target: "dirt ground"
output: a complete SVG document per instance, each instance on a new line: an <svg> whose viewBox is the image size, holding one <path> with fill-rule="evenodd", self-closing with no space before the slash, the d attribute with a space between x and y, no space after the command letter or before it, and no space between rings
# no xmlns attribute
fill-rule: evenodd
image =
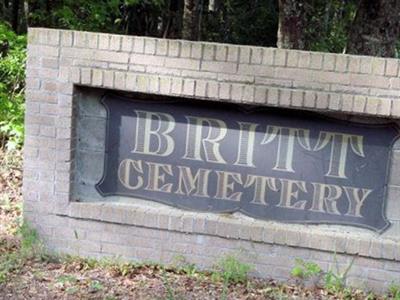
<svg viewBox="0 0 400 300"><path fill-rule="evenodd" d="M34 232L27 228L21 227L22 215L21 181L22 177L20 151L6 155L0 150L0 299L161 299L318 299L388 299L387 296L378 296L355 290L345 289L334 291L317 287L305 288L301 285L279 284L271 280L263 280L238 276L237 271L229 271L218 269L208 272L199 272L194 265L179 264L175 266L139 265L118 261L98 261L79 258L54 256L45 252Z"/></svg>

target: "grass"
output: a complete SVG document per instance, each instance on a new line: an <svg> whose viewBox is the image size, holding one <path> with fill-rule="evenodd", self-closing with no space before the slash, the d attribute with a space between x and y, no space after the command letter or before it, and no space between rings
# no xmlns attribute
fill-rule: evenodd
<svg viewBox="0 0 400 300"><path fill-rule="evenodd" d="M27 223L23 223L18 229L17 234L20 242L19 246L16 250L7 252L4 255L0 256L0 283L5 282L9 276L10 273L22 268L28 260L33 260L37 259L39 260L44 259L46 255L42 244L39 239L37 234L35 230L31 229Z"/></svg>

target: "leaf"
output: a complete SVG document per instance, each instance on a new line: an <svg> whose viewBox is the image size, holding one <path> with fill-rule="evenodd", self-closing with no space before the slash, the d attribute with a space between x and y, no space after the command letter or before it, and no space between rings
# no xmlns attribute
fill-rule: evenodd
<svg viewBox="0 0 400 300"><path fill-rule="evenodd" d="M304 273L303 269L299 266L297 266L292 269L291 274L293 277L302 278L304 277Z"/></svg>

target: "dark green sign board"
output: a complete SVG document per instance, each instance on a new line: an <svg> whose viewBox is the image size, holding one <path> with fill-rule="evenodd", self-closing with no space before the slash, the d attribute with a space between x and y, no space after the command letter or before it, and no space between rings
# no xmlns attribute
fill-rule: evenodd
<svg viewBox="0 0 400 300"><path fill-rule="evenodd" d="M232 212L239 211L253 218L285 222L342 224L358 226L381 232L389 226L385 216L386 191L392 145L398 134L397 128L393 125L369 125L339 121L300 111L291 112L265 108L248 108L237 105L225 104L221 105L198 101L194 103L187 100L167 101L135 100L114 95L106 95L102 101L108 111L105 167L103 177L96 187L103 196L117 195L151 200L186 209L209 212Z"/></svg>

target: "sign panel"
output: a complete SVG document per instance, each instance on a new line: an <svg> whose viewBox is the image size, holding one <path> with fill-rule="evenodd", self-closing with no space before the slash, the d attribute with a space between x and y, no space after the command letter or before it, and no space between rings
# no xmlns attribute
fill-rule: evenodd
<svg viewBox="0 0 400 300"><path fill-rule="evenodd" d="M163 101L135 100L107 94L102 101L108 112L105 167L103 177L96 187L103 196L118 195L152 200L186 209L211 212L231 212L238 211L255 218L285 222L345 224L367 228L381 232L390 225L385 217L386 189L391 147L398 134L397 128L392 125L369 125L339 121L300 111L291 112L265 108L250 109L237 105L179 101Z"/></svg>

